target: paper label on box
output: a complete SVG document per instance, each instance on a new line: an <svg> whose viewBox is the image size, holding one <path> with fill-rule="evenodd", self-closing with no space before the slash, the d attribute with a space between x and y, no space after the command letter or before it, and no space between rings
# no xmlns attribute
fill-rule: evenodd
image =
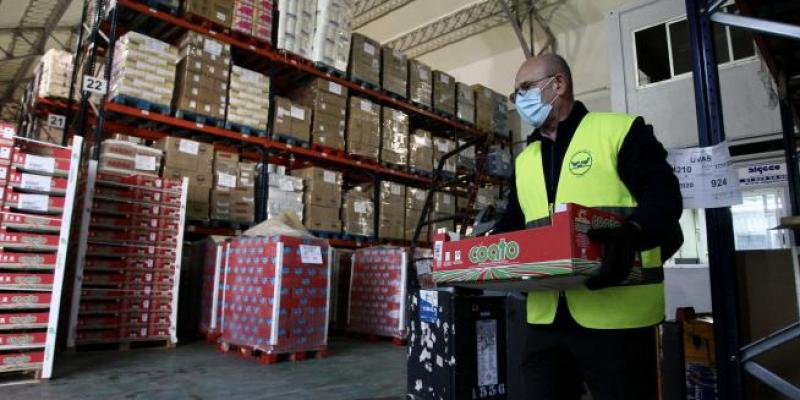
<svg viewBox="0 0 800 400"><path fill-rule="evenodd" d="M50 173L54 172L55 166L55 159L51 157L45 157L28 154L26 157L24 164L24 168L28 170L38 171L43 172Z"/></svg>
<svg viewBox="0 0 800 400"><path fill-rule="evenodd" d="M435 144L438 151L442 153L446 153L450 151L450 147L449 142L441 140L442 141L435 141Z"/></svg>
<svg viewBox="0 0 800 400"><path fill-rule="evenodd" d="M218 187L236 188L236 176L222 172L218 172Z"/></svg>
<svg viewBox="0 0 800 400"><path fill-rule="evenodd" d="M358 213L362 214L367 212L367 208L368 202L366 201L355 201L353 205L353 208L356 213Z"/></svg>
<svg viewBox="0 0 800 400"><path fill-rule="evenodd" d="M452 203L451 197L450 195L446 195L446 194L442 196L443 205L444 204L448 205Z"/></svg>
<svg viewBox="0 0 800 400"><path fill-rule="evenodd" d="M204 51L205 51L213 55L217 56L221 55L222 49L222 44L213 40L207 39L204 42ZM224 21L224 14L217 13L218 18L221 14Z"/></svg>
<svg viewBox="0 0 800 400"><path fill-rule="evenodd" d="M438 319L438 291L430 290L420 290L420 303L419 314L420 320L430 323L436 323Z"/></svg>
<svg viewBox="0 0 800 400"><path fill-rule="evenodd" d="M194 155L197 155L199 151L199 143L194 141L183 139L179 139L179 146L178 150L181 152Z"/></svg>
<svg viewBox="0 0 800 400"><path fill-rule="evenodd" d="M334 172L330 171L323 171L323 181L327 183L335 184L336 182L336 175Z"/></svg>
<svg viewBox="0 0 800 400"><path fill-rule="evenodd" d="M31 174L22 174L21 185L22 188L26 189L42 191L49 191L51 187L52 182L52 178L48 176L44 176Z"/></svg>
<svg viewBox="0 0 800 400"><path fill-rule="evenodd" d="M313 245L306 245L301 244L300 247L301 262L307 264L322 264L322 260L321 247Z"/></svg>
<svg viewBox="0 0 800 400"><path fill-rule="evenodd" d="M147 40L146 42L146 46L147 48L156 52L160 53L165 51L167 47L167 44L165 43L154 40Z"/></svg>
<svg viewBox="0 0 800 400"><path fill-rule="evenodd" d="M426 146L426 147L430 146L430 140L428 137L422 136L416 136L415 134L414 138L415 144L422 146Z"/></svg>
<svg viewBox="0 0 800 400"><path fill-rule="evenodd" d="M294 190L294 186L291 181L283 179L282 179L280 180L279 181L279 189L283 191L291 192Z"/></svg>
<svg viewBox="0 0 800 400"><path fill-rule="evenodd" d="M368 43L364 43L364 51L370 55L375 55L375 48L372 44Z"/></svg>
<svg viewBox="0 0 800 400"><path fill-rule="evenodd" d="M135 156L135 167L137 170L148 171L156 171L156 156L149 156L137 154Z"/></svg>
<svg viewBox="0 0 800 400"><path fill-rule="evenodd" d="M394 195L400 195L401 193L401 186L393 183L390 183L390 192Z"/></svg>
<svg viewBox="0 0 800 400"><path fill-rule="evenodd" d="M334 82L329 82L329 91L338 95L341 95L342 93L342 86Z"/></svg>
<svg viewBox="0 0 800 400"><path fill-rule="evenodd" d="M372 112L372 103L366 100L364 100L362 99L360 103L360 107L362 111L368 112Z"/></svg>
<svg viewBox="0 0 800 400"><path fill-rule="evenodd" d="M498 384L497 335L497 320L493 319L480 319L475 321L476 327L477 360L478 380L478 387L492 386Z"/></svg>
<svg viewBox="0 0 800 400"><path fill-rule="evenodd" d="M449 84L449 76L448 76L444 74L440 74L440 81L445 84Z"/></svg>
<svg viewBox="0 0 800 400"><path fill-rule="evenodd" d="M4 159L8 159L10 158L11 148L9 147L1 147L0 150L0 158Z"/></svg>
<svg viewBox="0 0 800 400"><path fill-rule="evenodd" d="M291 106L291 111L290 113L292 118L299 119L305 119L305 111L302 107Z"/></svg>
<svg viewBox="0 0 800 400"><path fill-rule="evenodd" d="M416 192L416 199L420 201L424 201L426 197L426 193L424 191L420 190L419 190L417 191Z"/></svg>
<svg viewBox="0 0 800 400"><path fill-rule="evenodd" d="M17 208L21 209L37 211L48 211L49 199L48 195L20 193L18 201Z"/></svg>

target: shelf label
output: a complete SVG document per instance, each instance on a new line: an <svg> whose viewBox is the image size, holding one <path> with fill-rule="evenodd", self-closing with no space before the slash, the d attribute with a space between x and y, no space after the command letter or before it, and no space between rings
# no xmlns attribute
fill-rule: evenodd
<svg viewBox="0 0 800 400"><path fill-rule="evenodd" d="M92 75L85 75L82 84L82 89L85 93L86 91L93 93L100 95L104 95L107 93L108 85L106 80L101 78L90 76Z"/></svg>
<svg viewBox="0 0 800 400"><path fill-rule="evenodd" d="M707 208L728 207L742 202L742 197L739 186L739 176L733 167L727 143L723 142L715 146L694 148L669 150L667 159L679 181L684 208Z"/></svg>
<svg viewBox="0 0 800 400"><path fill-rule="evenodd" d="M179 151L182 152L194 155L197 155L199 151L199 143L194 141L183 139L179 139Z"/></svg>
<svg viewBox="0 0 800 400"><path fill-rule="evenodd" d="M49 197L48 195L20 193L18 200L17 208L25 210L42 211L48 211Z"/></svg>
<svg viewBox="0 0 800 400"><path fill-rule="evenodd" d="M62 115L54 114L50 113L47 120L49 126L57 128L64 128L66 119L66 117Z"/></svg>
<svg viewBox="0 0 800 400"><path fill-rule="evenodd" d="M21 185L22 188L25 189L43 191L50 191L52 183L52 178L48 176L37 175L33 174L22 174Z"/></svg>
<svg viewBox="0 0 800 400"><path fill-rule="evenodd" d="M396 195L400 195L401 193L401 186L390 182L390 190L391 194Z"/></svg>
<svg viewBox="0 0 800 400"><path fill-rule="evenodd" d="M135 156L135 167L137 170L150 171L156 171L156 156L149 156L137 154Z"/></svg>
<svg viewBox="0 0 800 400"><path fill-rule="evenodd" d="M45 157L28 154L27 153L24 164L24 169L29 170L50 173L54 172L55 168L55 159L51 157Z"/></svg>
<svg viewBox="0 0 800 400"><path fill-rule="evenodd" d="M301 261L306 264L322 264L322 259L321 250L320 246L309 245L305 245L301 244L300 249Z"/></svg>

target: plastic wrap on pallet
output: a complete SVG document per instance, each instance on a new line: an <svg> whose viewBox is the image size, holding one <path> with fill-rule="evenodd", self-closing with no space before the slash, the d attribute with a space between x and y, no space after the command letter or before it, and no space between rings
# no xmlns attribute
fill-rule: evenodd
<svg viewBox="0 0 800 400"><path fill-rule="evenodd" d="M351 38L350 61L348 67L348 72L350 77L358 82L368 83L377 87L380 85L380 44L376 41L359 33L353 33Z"/></svg>
<svg viewBox="0 0 800 400"><path fill-rule="evenodd" d="M223 298L222 341L229 344L256 348L268 354L274 354L323 349L327 343L328 300L330 268L329 249L327 241L278 236L262 236L258 237L236 237L230 241L227 269L227 281Z"/></svg>
<svg viewBox="0 0 800 400"><path fill-rule="evenodd" d="M347 191L345 195L341 213L344 232L353 235L372 237L374 231L374 203L372 198L372 194L368 189L357 186Z"/></svg>
<svg viewBox="0 0 800 400"><path fill-rule="evenodd" d="M163 106L170 106L175 82L178 53L176 48L162 41L131 31L119 38L115 45L115 51L111 79L109 83L109 98L113 99L118 96L124 96Z"/></svg>
<svg viewBox="0 0 800 400"><path fill-rule="evenodd" d="M511 161L511 156L508 149L494 144L490 149L487 158L486 170L489 175L500 177L510 177L513 172L513 167Z"/></svg>
<svg viewBox="0 0 800 400"><path fill-rule="evenodd" d="M68 98L72 78L73 60L73 54L59 49L49 49L42 57L39 65L34 73L35 96L64 99Z"/></svg>
<svg viewBox="0 0 800 400"><path fill-rule="evenodd" d="M273 24L273 2L268 0L235 0L233 5L231 29L270 44Z"/></svg>
<svg viewBox="0 0 800 400"><path fill-rule="evenodd" d="M321 63L343 72L347 70L352 32L353 0L317 0L316 17L316 28L314 32L312 61Z"/></svg>
<svg viewBox="0 0 800 400"><path fill-rule="evenodd" d="M304 143L308 143L310 138L310 134L312 113L310 109L292 101L286 98L276 96L274 100L274 114L272 130L273 134L299 141Z"/></svg>
<svg viewBox="0 0 800 400"><path fill-rule="evenodd" d="M405 98L408 96L408 65L407 58L404 53L396 49L385 46L381 48L381 84L382 88L390 92Z"/></svg>
<svg viewBox="0 0 800 400"><path fill-rule="evenodd" d="M173 107L185 113L206 116L220 121L224 120L226 108L231 54L230 45L193 31L188 31L179 39L179 56L180 60L177 66L175 89L173 99Z"/></svg>
<svg viewBox="0 0 800 400"><path fill-rule="evenodd" d="M412 240L416 227L422 216L422 211L428 192L426 189L421 189L410 186L406 188L406 199L405 203L406 213L404 227L404 240ZM428 232L428 226L424 225L419 240L424 241L429 241L430 236Z"/></svg>
<svg viewBox="0 0 800 400"><path fill-rule="evenodd" d="M408 94L409 98L412 102L420 104L430 109L432 105L432 68L415 59L408 59Z"/></svg>
<svg viewBox="0 0 800 400"><path fill-rule="evenodd" d="M203 275L200 324L199 329L202 334L210 336L220 333L220 322L222 310L222 302L225 277L225 266L226 254L224 240L229 237L223 236L211 236L204 242L205 254L203 268Z"/></svg>
<svg viewBox="0 0 800 400"><path fill-rule="evenodd" d="M405 248L387 246L357 249L354 254L351 274L350 303L348 318L348 331L404 339L407 334L407 328L405 315L406 305L406 265L408 254Z"/></svg>
<svg viewBox="0 0 800 400"><path fill-rule="evenodd" d="M381 142L379 133L381 124L380 119L380 106L373 102L367 99L355 96L351 96L349 102L349 107L346 143L347 153L376 160L378 159Z"/></svg>
<svg viewBox="0 0 800 400"><path fill-rule="evenodd" d="M311 129L313 143L319 145L334 149L345 150L345 131L348 89L340 84L321 78L315 78L307 83L295 87L290 96L292 100L311 109L313 119Z"/></svg>
<svg viewBox="0 0 800 400"><path fill-rule="evenodd" d="M433 101L433 109L439 112L449 115L455 115L456 107L456 80L450 75L436 69L433 73L433 83L432 87Z"/></svg>
<svg viewBox="0 0 800 400"><path fill-rule="evenodd" d="M451 193L436 192L433 196L433 206L432 211L436 213L447 214L454 214L456 210L455 205L455 198Z"/></svg>
<svg viewBox="0 0 800 400"><path fill-rule="evenodd" d="M449 152L455 150L456 146L455 141L446 138L434 137L433 140L433 154L434 166L438 168L438 165L443 156ZM445 163L442 172L453 174L456 172L456 160L458 156L455 155L445 160Z"/></svg>
<svg viewBox="0 0 800 400"><path fill-rule="evenodd" d="M381 181L379 191L379 200L380 204L379 213L379 228L378 236L382 239L387 239L402 240L404 236L403 228L405 221L405 208L397 206L405 202L406 190L405 186L394 182L386 181Z"/></svg>
<svg viewBox="0 0 800 400"><path fill-rule="evenodd" d="M456 161L458 167L470 172L474 171L476 167L476 153L475 146L471 146L466 148L456 155ZM460 146L466 142L463 140L459 140L458 143Z"/></svg>
<svg viewBox="0 0 800 400"><path fill-rule="evenodd" d="M471 124L475 124L475 91L470 86L460 82L457 82L456 116L458 119Z"/></svg>
<svg viewBox="0 0 800 400"><path fill-rule="evenodd" d="M498 186L492 185L487 185L479 188L476 196L476 200L474 205L477 210L483 209L492 206L496 208L505 208L503 207L498 207L499 203L501 202L500 197L500 190Z"/></svg>
<svg viewBox="0 0 800 400"><path fill-rule="evenodd" d="M409 166L417 170L426 171L430 172L434 169L433 152L433 145L431 133L425 130L419 129L415 129L409 138Z"/></svg>
<svg viewBox="0 0 800 400"><path fill-rule="evenodd" d="M231 70L229 86L226 118L227 122L258 131L266 131L269 113L269 103L270 81L268 76L234 65Z"/></svg>
<svg viewBox="0 0 800 400"><path fill-rule="evenodd" d="M316 24L317 12L317 0L283 0L278 3L278 9L279 15L277 27L277 48L291 52L307 59L311 59L313 54L313 43Z"/></svg>
<svg viewBox="0 0 800 400"><path fill-rule="evenodd" d="M409 117L406 113L387 107L383 107L382 111L381 148L380 157L383 162L404 166L408 164Z"/></svg>
<svg viewBox="0 0 800 400"><path fill-rule="evenodd" d="M342 193L342 176L340 172L328 170L317 167L310 167L291 171L292 175L303 179L305 190L303 201L305 205L305 213L303 221L307 229L330 232L340 232L341 228L340 214Z"/></svg>

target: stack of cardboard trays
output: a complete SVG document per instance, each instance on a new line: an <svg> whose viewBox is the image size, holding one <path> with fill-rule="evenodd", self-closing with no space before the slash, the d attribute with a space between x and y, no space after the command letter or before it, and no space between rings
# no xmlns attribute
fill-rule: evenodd
<svg viewBox="0 0 800 400"><path fill-rule="evenodd" d="M189 181L186 216L187 220L205 220L209 218L210 205L209 203L212 186L212 178L214 155L213 146L195 141L168 136L156 142L154 146L164 152L164 161L163 178L178 178L187 177Z"/></svg>
<svg viewBox="0 0 800 400"><path fill-rule="evenodd" d="M486 132L494 132L494 122L495 104L496 96L494 91L482 85L477 84L472 86L475 93L475 124L479 130Z"/></svg>
<svg viewBox="0 0 800 400"><path fill-rule="evenodd" d="M368 237L372 237L374 233L374 203L372 197L372 193L369 187L356 186L352 188L345 193L344 200L341 213L344 232L352 235Z"/></svg>
<svg viewBox="0 0 800 400"><path fill-rule="evenodd" d="M378 87L380 82L380 47L379 43L363 35L356 33L352 33L349 69L349 77L360 83L367 83Z"/></svg>
<svg viewBox="0 0 800 400"><path fill-rule="evenodd" d="M433 89L432 93L433 97L433 108L435 111L443 113L450 116L455 116L456 104L455 98L456 94L456 82L453 77L439 70L435 70L433 73Z"/></svg>
<svg viewBox="0 0 800 400"><path fill-rule="evenodd" d="M273 20L273 2L270 0L235 0L232 9L232 18L231 29L233 30L258 39L267 43L271 43Z"/></svg>
<svg viewBox="0 0 800 400"><path fill-rule="evenodd" d="M381 148L380 157L383 162L399 166L406 166L408 162L409 119L406 113L393 109L384 106L382 110Z"/></svg>
<svg viewBox="0 0 800 400"><path fill-rule="evenodd" d="M405 203L406 191L406 186L394 182L386 181L381 181L379 191L379 228L378 237L381 239L403 240L404 236L405 211L404 207L397 206Z"/></svg>
<svg viewBox="0 0 800 400"><path fill-rule="evenodd" d="M69 98L69 92L72 78L73 58L72 53L57 49L49 49L41 59L39 64L34 74L33 82L35 86L33 91L37 97L43 97L65 99Z"/></svg>
<svg viewBox="0 0 800 400"><path fill-rule="evenodd" d="M339 215L341 207L342 189L342 177L341 173L316 167L292 170L292 175L303 179L305 189L304 198L305 209L304 224L310 230L337 233L341 231L341 221Z"/></svg>
<svg viewBox="0 0 800 400"><path fill-rule="evenodd" d="M382 88L403 98L408 97L408 64L407 57L401 51L385 46L381 48L381 84Z"/></svg>
<svg viewBox="0 0 800 400"><path fill-rule="evenodd" d="M347 153L378 161L379 151L381 144L380 129L381 125L380 118L380 106L367 99L355 96L351 96L349 102L349 108L347 128L346 147Z"/></svg>
<svg viewBox="0 0 800 400"><path fill-rule="evenodd" d="M448 139L439 137L435 137L433 140L433 164L438 167L440 161L448 152L455 150L456 146L455 141ZM442 172L446 174L455 175L456 171L456 163L458 156L456 155L446 159L443 167Z"/></svg>
<svg viewBox="0 0 800 400"><path fill-rule="evenodd" d="M186 113L206 116L222 122L225 118L230 62L230 45L193 31L189 31L180 39L179 50L180 60L178 64L173 106L177 110Z"/></svg>
<svg viewBox="0 0 800 400"><path fill-rule="evenodd" d="M409 166L416 171L432 172L434 168L433 157L433 145L431 133L425 130L417 129L410 135L409 142Z"/></svg>
<svg viewBox="0 0 800 400"><path fill-rule="evenodd" d="M292 139L306 144L310 142L311 119L312 115L310 109L283 97L275 97L274 102L274 114L272 132L273 135L284 139Z"/></svg>
<svg viewBox="0 0 800 400"><path fill-rule="evenodd" d="M285 166L272 164L268 164L268 178L269 188L267 210L267 219L279 216L286 213L296 216L299 221L303 220L304 213L303 194L304 187L303 178L287 175Z"/></svg>
<svg viewBox="0 0 800 400"><path fill-rule="evenodd" d="M106 139L101 143L101 147L98 168L99 172L113 173L126 176L134 174L152 176L159 176L163 152L160 150L123 140Z"/></svg>
<svg viewBox="0 0 800 400"><path fill-rule="evenodd" d="M226 28L231 26L233 6L235 0L184 0L182 3L181 14L191 14L205 19L218 25Z"/></svg>
<svg viewBox="0 0 800 400"><path fill-rule="evenodd" d="M292 93L292 100L311 110L311 138L314 144L340 150L345 150L345 133L348 89L338 84L321 78L315 78L307 84L299 87Z"/></svg>
<svg viewBox="0 0 800 400"><path fill-rule="evenodd" d="M278 2L278 11L279 15L277 27L277 48L291 52L307 59L311 59L313 55L313 45L317 14L317 0L283 0Z"/></svg>
<svg viewBox="0 0 800 400"><path fill-rule="evenodd" d="M456 117L460 120L470 124L475 124L475 110L476 106L475 95L475 91L470 86L460 82L457 82Z"/></svg>
<svg viewBox="0 0 800 400"><path fill-rule="evenodd" d="M350 49L350 43L352 32L353 0L317 0L316 23L316 28L314 32L312 61L320 63L344 73L347 69Z"/></svg>
<svg viewBox="0 0 800 400"><path fill-rule="evenodd" d="M433 87L432 78L432 69L428 66L417 60L413 59L408 59L408 97L412 102L423 106L428 109L432 109L432 91Z"/></svg>
<svg viewBox="0 0 800 400"><path fill-rule="evenodd" d="M456 211L455 197L451 193L436 192L433 196L433 205L431 219L435 219L452 217ZM449 232L455 230L454 220L450 219L451 220L442 221L431 224L431 229L432 233L436 233L440 229L444 228Z"/></svg>
<svg viewBox="0 0 800 400"><path fill-rule="evenodd" d="M109 98L113 99L119 96L124 96L163 106L168 108L171 102L176 74L176 64L179 60L177 49L162 41L131 31L119 38L115 45L115 49L111 79L109 83Z"/></svg>
<svg viewBox="0 0 800 400"><path fill-rule="evenodd" d="M428 192L426 189L421 189L408 186L406 189L406 194L405 205L406 213L404 227L404 239L409 241L413 239L416 227L422 216L422 212ZM418 239L422 241L430 241L429 225L424 225Z"/></svg>
<svg viewBox="0 0 800 400"><path fill-rule="evenodd" d="M226 120L228 129L233 125L250 128L261 135L265 134L267 128L269 112L269 101L270 81L268 77L259 73L233 65L231 73L228 94L228 99Z"/></svg>

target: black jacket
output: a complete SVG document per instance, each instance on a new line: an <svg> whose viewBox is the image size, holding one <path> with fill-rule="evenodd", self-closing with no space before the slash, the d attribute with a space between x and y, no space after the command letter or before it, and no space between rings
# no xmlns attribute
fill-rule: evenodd
<svg viewBox="0 0 800 400"><path fill-rule="evenodd" d="M645 249L661 245L665 247L661 254L668 257L676 251L682 242L682 237L678 223L682 210L682 199L677 179L671 167L666 161L667 153L655 136L651 127L645 124L642 118L636 118L619 151L617 171L621 180L637 201L638 205L628 220L636 222L642 229L640 248ZM581 102L576 102L568 118L559 123L555 142L541 136L537 129L528 138L528 143L539 140L542 144L542 156L543 168L549 202L553 203L563 160L568 147L579 124L588 111ZM525 221L517 196L515 184L512 183L506 211L495 226L495 232L505 232L524 229Z"/></svg>

